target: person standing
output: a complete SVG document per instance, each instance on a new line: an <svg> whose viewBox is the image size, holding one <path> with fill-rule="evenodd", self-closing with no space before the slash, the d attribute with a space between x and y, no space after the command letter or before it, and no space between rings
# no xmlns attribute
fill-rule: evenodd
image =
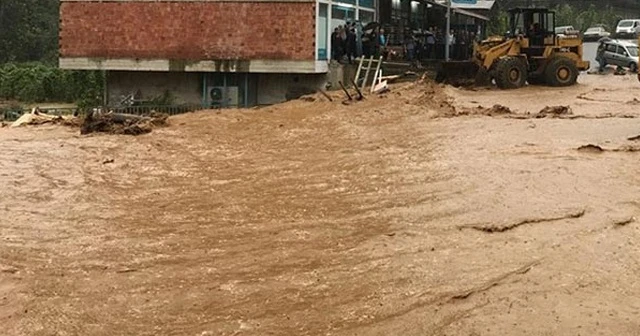
<svg viewBox="0 0 640 336"><path fill-rule="evenodd" d="M368 58L375 55L377 51L376 47L378 39L377 37L376 30L372 28L365 31L362 37L363 51L364 57Z"/></svg>
<svg viewBox="0 0 640 336"><path fill-rule="evenodd" d="M461 30L459 36L458 40L459 46L459 58L462 60L467 60L468 58L468 48L467 50L468 38L469 36L467 30Z"/></svg>
<svg viewBox="0 0 640 336"><path fill-rule="evenodd" d="M386 38L384 29L380 28L379 31L377 41L377 50L376 57L382 56L384 60L385 59L386 59L387 50L386 49L388 40Z"/></svg>
<svg viewBox="0 0 640 336"><path fill-rule="evenodd" d="M349 64L353 63L352 62L356 57L356 51L357 47L356 38L355 27L355 23L352 25L348 25L346 44L346 52Z"/></svg>
<svg viewBox="0 0 640 336"><path fill-rule="evenodd" d="M606 45L604 41L600 41L599 45L598 45L596 61L597 60L599 64L598 73L603 73L605 69L606 65L605 55L606 49Z"/></svg>
<svg viewBox="0 0 640 336"><path fill-rule="evenodd" d="M407 62L408 60L412 66L414 64L415 54L415 45L416 47L415 41L413 37L409 35L408 34L405 40L405 51Z"/></svg>
<svg viewBox="0 0 640 336"><path fill-rule="evenodd" d="M331 36L332 57L333 60L339 61L340 59L339 54L340 56L341 51L340 50L340 37L339 30L340 32L340 27L338 27L334 29L334 31Z"/></svg>
<svg viewBox="0 0 640 336"><path fill-rule="evenodd" d="M453 30L451 30L450 33L448 44L449 51L450 57L451 59L455 59L455 51L454 47L456 43L456 38L455 34Z"/></svg>
<svg viewBox="0 0 640 336"><path fill-rule="evenodd" d="M343 59L347 52L347 34L349 27L348 23L340 29L340 40L342 53L341 57L341 61Z"/></svg>
<svg viewBox="0 0 640 336"><path fill-rule="evenodd" d="M436 38L435 36L433 27L430 27L426 37L426 58L429 59L433 59L433 53L435 49L436 42Z"/></svg>

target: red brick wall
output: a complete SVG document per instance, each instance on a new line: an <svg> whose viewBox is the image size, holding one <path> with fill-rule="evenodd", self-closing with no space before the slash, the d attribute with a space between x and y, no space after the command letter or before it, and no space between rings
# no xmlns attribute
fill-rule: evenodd
<svg viewBox="0 0 640 336"><path fill-rule="evenodd" d="M234 59L315 60L315 3L221 2L62 2L61 9L60 53L62 57L148 58L192 60Z"/></svg>

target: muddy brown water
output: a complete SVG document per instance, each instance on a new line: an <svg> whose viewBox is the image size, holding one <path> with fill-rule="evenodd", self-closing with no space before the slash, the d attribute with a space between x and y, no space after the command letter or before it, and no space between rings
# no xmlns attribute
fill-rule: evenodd
<svg viewBox="0 0 640 336"><path fill-rule="evenodd" d="M77 130L54 125L0 130L0 322L6 335L637 335L640 328L639 244L640 232L640 152L612 150L637 143L626 139L640 134L640 113L630 101L640 96L634 77L583 76L579 86L563 89L535 87L509 92L493 90L466 91L432 86L396 86L388 95L347 106L318 97L316 102L299 101L257 110L196 113L170 118L170 126L139 137L107 135L79 136ZM451 104L459 111L502 104L521 117L472 115L453 116ZM570 105L575 119L525 117L551 105ZM577 150L590 143L608 150L596 153Z"/></svg>

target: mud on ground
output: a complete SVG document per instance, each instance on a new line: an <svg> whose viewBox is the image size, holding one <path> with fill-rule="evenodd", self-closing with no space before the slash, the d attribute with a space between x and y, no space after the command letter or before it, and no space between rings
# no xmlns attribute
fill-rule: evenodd
<svg viewBox="0 0 640 336"><path fill-rule="evenodd" d="M640 134L640 113L630 101L640 97L639 84L629 77L582 77L578 86L562 89L531 87L516 91L462 90L425 83L395 87L386 95L347 105L318 96L273 107L239 111L207 111L171 118L170 126L139 137L111 135L80 136L72 129L52 125L0 130L0 238L0 324L7 335L637 335L640 328L639 246L640 230L640 152L614 150L639 145L633 138ZM561 118L539 112L553 106L569 106L574 118ZM604 150L578 150L590 145Z"/></svg>

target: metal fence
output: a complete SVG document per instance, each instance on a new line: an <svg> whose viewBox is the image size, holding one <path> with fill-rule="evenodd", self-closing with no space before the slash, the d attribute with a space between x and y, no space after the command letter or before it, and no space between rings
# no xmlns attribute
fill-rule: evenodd
<svg viewBox="0 0 640 336"><path fill-rule="evenodd" d="M10 121L14 121L16 120L22 115L23 111L19 110L11 110L5 109L7 110L2 110L0 114L0 118L1 120Z"/></svg>
<svg viewBox="0 0 640 336"><path fill-rule="evenodd" d="M161 113L171 115L175 115L187 113L203 109L202 105L151 105L149 106L145 105L143 106L110 107L102 108L103 110L116 112L117 113L121 113L139 115L146 115L154 112L157 113Z"/></svg>
<svg viewBox="0 0 640 336"><path fill-rule="evenodd" d="M202 105L157 105L155 106L140 106L98 107L84 110L77 108L38 108L43 112L52 115L58 115L62 116L67 115L83 115L90 111L97 109L104 111L112 111L116 113L132 114L137 115L147 115L153 113L161 113L171 115L175 115L187 113L203 109ZM22 115L31 111L31 109L7 109L3 110L0 110L1 119L7 121L15 121Z"/></svg>

